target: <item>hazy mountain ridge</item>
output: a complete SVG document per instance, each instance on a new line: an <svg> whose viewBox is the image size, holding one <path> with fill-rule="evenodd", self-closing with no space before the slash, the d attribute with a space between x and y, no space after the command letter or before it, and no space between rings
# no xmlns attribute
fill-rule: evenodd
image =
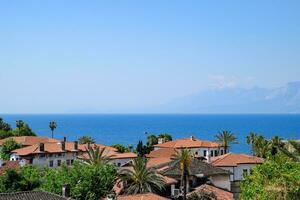
<svg viewBox="0 0 300 200"><path fill-rule="evenodd" d="M282 87L270 89L255 87L250 89L238 88L228 88L207 90L194 95L192 95L176 99L160 107L159 112L186 113L300 113L300 81L289 83Z"/></svg>

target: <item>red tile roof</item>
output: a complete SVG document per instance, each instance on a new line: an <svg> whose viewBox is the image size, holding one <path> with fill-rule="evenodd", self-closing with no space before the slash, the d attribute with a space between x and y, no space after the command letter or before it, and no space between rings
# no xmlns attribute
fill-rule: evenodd
<svg viewBox="0 0 300 200"><path fill-rule="evenodd" d="M51 138L44 137L30 136L20 136L18 137L11 137L0 140L0 146L6 141L9 139L13 139L14 140L18 143L24 146L28 146L40 143L58 142L59 142L59 140Z"/></svg>
<svg viewBox="0 0 300 200"><path fill-rule="evenodd" d="M188 195L189 197L192 193L197 192L195 193L199 192L212 193L215 195L217 200L233 200L233 195L232 193L219 188L215 187L211 185L205 184L202 185L196 188L195 189L193 192L188 193L187 197Z"/></svg>
<svg viewBox="0 0 300 200"><path fill-rule="evenodd" d="M117 200L168 200L167 198L157 195L153 193L146 193L144 194L128 195L124 195L118 196Z"/></svg>
<svg viewBox="0 0 300 200"><path fill-rule="evenodd" d="M254 156L243 154L239 154L230 153L219 156L210 158L212 159L211 164L215 166L236 166L239 164L259 164L263 163L264 160L261 158Z"/></svg>
<svg viewBox="0 0 300 200"><path fill-rule="evenodd" d="M197 148L201 147L216 148L221 147L222 145L218 143L209 141L200 140L192 138L186 138L184 139L180 139L172 141L166 142L167 143L158 144L154 145L154 147L161 148L174 148L178 149L183 148Z"/></svg>
<svg viewBox="0 0 300 200"><path fill-rule="evenodd" d="M163 158L152 158L148 159L147 166L148 167L157 167L168 163L171 162L171 158L167 158L166 156L166 158L162 157Z"/></svg>
<svg viewBox="0 0 300 200"><path fill-rule="evenodd" d="M176 153L175 149L171 148L163 148L161 149L155 150L150 152L150 153L146 155L146 157L151 158L169 158L174 157L172 156Z"/></svg>
<svg viewBox="0 0 300 200"><path fill-rule="evenodd" d="M3 161L3 163L1 167L0 168L0 176L4 174L7 169L18 169L20 168L20 164L18 163L21 161Z"/></svg>
<svg viewBox="0 0 300 200"><path fill-rule="evenodd" d="M63 151L61 146L61 142L52 142L50 143L44 143L44 151L42 152L39 151L39 144L35 144L30 146L14 150L12 153L16 153L18 155L22 156L26 156L32 154L39 154L44 152L49 153L60 153L68 151L71 152L77 151L74 148L74 142L65 142L65 151ZM112 147L105 146L101 144L93 144L90 146L95 147L105 148L108 151L116 151L116 149ZM88 146L89 145L86 145L78 144L78 151L80 151L85 152Z"/></svg>

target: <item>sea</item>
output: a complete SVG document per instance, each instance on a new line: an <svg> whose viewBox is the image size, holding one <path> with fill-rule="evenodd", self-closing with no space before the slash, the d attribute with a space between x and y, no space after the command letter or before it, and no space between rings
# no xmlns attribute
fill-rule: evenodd
<svg viewBox="0 0 300 200"><path fill-rule="evenodd" d="M204 140L214 140L214 136L223 130L228 130L235 134L240 144L234 144L230 147L232 152L241 153L250 153L250 147L246 143L246 136L252 131L263 135L267 138L277 135L284 139L300 139L300 114L204 114L29 114L9 114L0 114L0 117L15 127L15 120L22 120L30 125L34 132L41 136L51 137L51 132L48 125L51 120L57 122L57 128L54 132L54 137L60 139L67 136L67 140L72 141L77 140L80 136L87 135L92 137L99 143L110 145L118 143L125 145L136 145L139 140L146 142L147 135L151 134L170 133L174 139L185 138L192 136Z"/></svg>

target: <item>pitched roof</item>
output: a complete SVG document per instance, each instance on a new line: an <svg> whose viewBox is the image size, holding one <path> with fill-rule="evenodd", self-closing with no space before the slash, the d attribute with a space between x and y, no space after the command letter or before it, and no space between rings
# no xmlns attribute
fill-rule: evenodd
<svg viewBox="0 0 300 200"><path fill-rule="evenodd" d="M49 143L44 143L44 151L42 152L39 151L39 144L35 144L30 146L14 150L12 153L16 153L18 155L22 156L26 156L32 154L38 154L46 152L47 153L57 153L70 152L81 151L85 152L88 146L87 144L81 145L83 144L78 144L78 150L75 150L74 147L75 142L65 142L65 151L63 151L61 146L61 142L53 142ZM106 146L99 144L94 144L90 146L95 147L105 148L108 151L112 151L116 150L115 148Z"/></svg>
<svg viewBox="0 0 300 200"><path fill-rule="evenodd" d="M12 139L16 141L18 143L24 146L28 146L40 143L58 142L59 142L59 140L51 138L45 137L29 136L19 136L17 137L10 137L0 140L0 146L3 145L4 142L10 139Z"/></svg>
<svg viewBox="0 0 300 200"><path fill-rule="evenodd" d="M186 195L189 196L194 193L201 192L210 193L208 194L212 193L216 196L216 200L231 200L233 199L233 195L232 193L219 188L215 187L211 185L205 184L202 185L194 189L195 190L191 192Z"/></svg>
<svg viewBox="0 0 300 200"><path fill-rule="evenodd" d="M170 163L172 161L171 158L163 157L161 158L149 158L147 163L147 167L159 167L166 164Z"/></svg>
<svg viewBox="0 0 300 200"><path fill-rule="evenodd" d="M239 154L230 153L219 156L210 158L212 159L211 164L215 166L236 166L239 164L259 164L263 163L264 160L261 158L254 156L243 154Z"/></svg>
<svg viewBox="0 0 300 200"><path fill-rule="evenodd" d="M146 155L146 157L151 158L160 158L164 157L171 158L176 152L174 148L164 148L156 150L150 152L150 153Z"/></svg>
<svg viewBox="0 0 300 200"><path fill-rule="evenodd" d="M169 200L166 198L153 193L146 193L144 194L128 195L124 195L118 196L117 200Z"/></svg>
<svg viewBox="0 0 300 200"><path fill-rule="evenodd" d="M0 199L3 200L71 200L71 198L67 198L51 193L39 191L28 191L24 192L6 193L0 193Z"/></svg>
<svg viewBox="0 0 300 200"><path fill-rule="evenodd" d="M158 144L154 145L154 147L163 148L174 148L178 149L183 148L197 148L201 147L216 148L221 147L222 145L218 143L209 141L201 140L193 138L183 138L185 139L180 139L163 143L162 144Z"/></svg>
<svg viewBox="0 0 300 200"><path fill-rule="evenodd" d="M136 158L137 156L137 154L130 152L121 153L113 151L107 151L102 155L109 157L111 159L121 159L132 158ZM89 157L88 153L83 153L82 155L78 156L78 158L83 159L88 159Z"/></svg>
<svg viewBox="0 0 300 200"><path fill-rule="evenodd" d="M21 161L3 161L2 166L0 166L0 176L4 174L6 170L11 169L18 169L20 168L20 164L18 163Z"/></svg>
<svg viewBox="0 0 300 200"><path fill-rule="evenodd" d="M208 163L202 161L196 158L193 158L190 164L189 170L189 174L193 176L200 177L207 177L215 175L225 174L229 175L232 173L231 172L214 166ZM181 175L180 163L179 162L173 163L175 162L171 162L168 167L161 171L162 174L167 176L174 177L180 177Z"/></svg>

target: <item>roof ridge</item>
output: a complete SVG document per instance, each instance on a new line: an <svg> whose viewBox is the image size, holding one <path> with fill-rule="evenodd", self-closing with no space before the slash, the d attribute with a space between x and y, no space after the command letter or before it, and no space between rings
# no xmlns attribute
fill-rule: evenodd
<svg viewBox="0 0 300 200"><path fill-rule="evenodd" d="M230 152L228 153L220 156L223 156L221 157L220 157L217 159L211 162L211 163L215 163L225 159L226 158L230 155L232 155L232 153Z"/></svg>

